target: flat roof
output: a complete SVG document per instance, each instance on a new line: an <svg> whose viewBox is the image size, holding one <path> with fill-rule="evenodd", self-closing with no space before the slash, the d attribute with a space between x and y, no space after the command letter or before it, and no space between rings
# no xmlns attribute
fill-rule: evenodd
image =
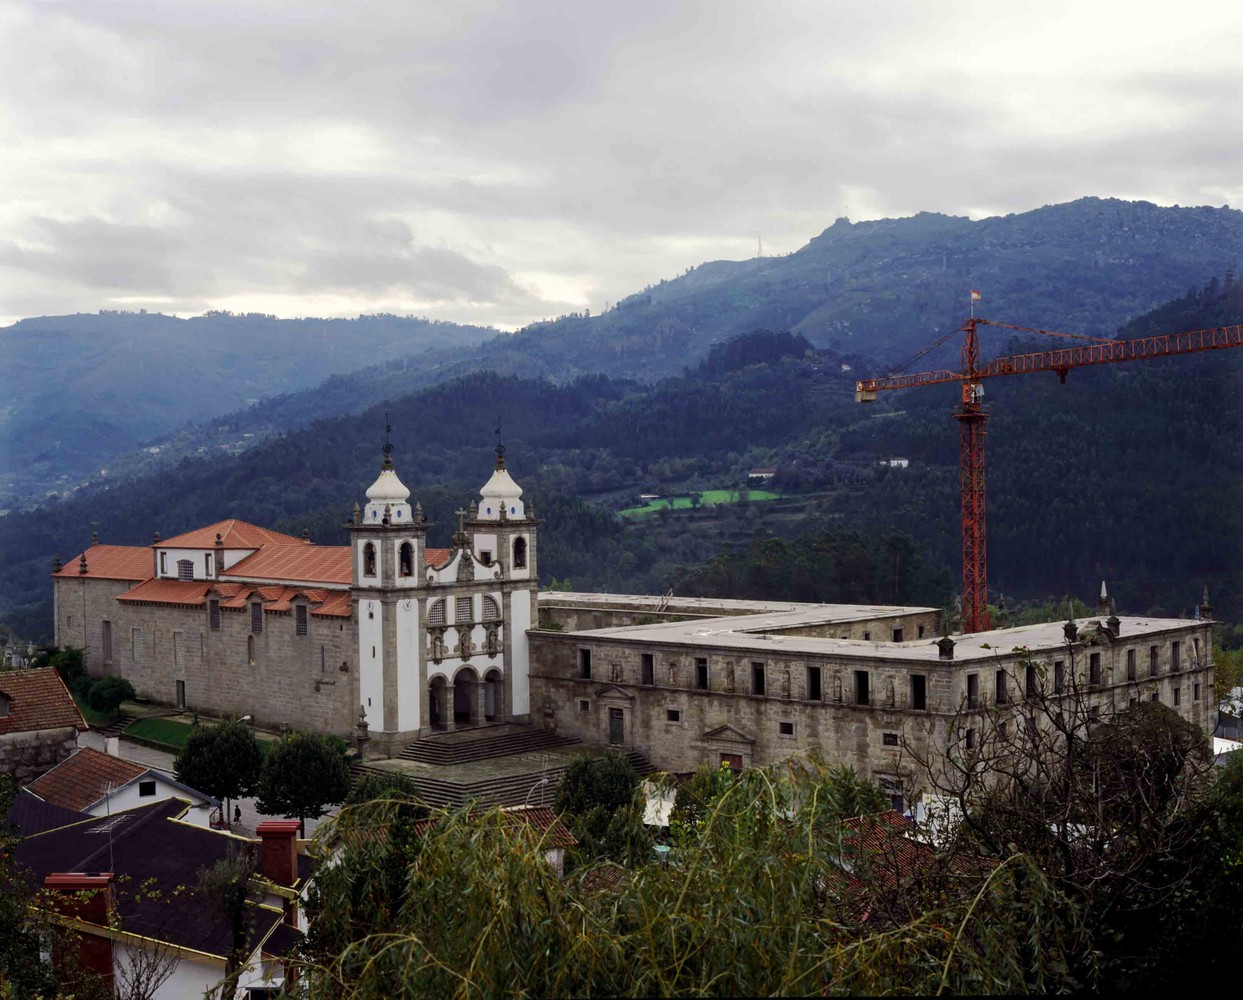
<svg viewBox="0 0 1243 1000"><path fill-rule="evenodd" d="M926 609L879 609L836 606L801 605L799 610L786 612L564 632L534 632L538 635L569 640L586 638L656 645L685 645L792 656L812 655L949 664L992 659L1022 648L1045 651L1065 648L1064 622L1034 624L952 637L955 643L953 660L940 660L936 636L901 642L870 641L782 634L781 629L853 620L846 614L834 619L834 612L873 612L885 610L895 614ZM1164 632L1191 628L1208 622L1184 619L1121 617L1119 644ZM1079 623L1081 632L1094 621L1090 619Z"/></svg>
<svg viewBox="0 0 1243 1000"><path fill-rule="evenodd" d="M589 610L623 609L653 613L673 614L686 613L717 617L785 614L812 615L816 621L844 622L905 615L915 613L936 613L940 609L927 607L863 605L817 604L782 601L729 599L548 591L542 591L539 595L540 604L573 607Z"/></svg>

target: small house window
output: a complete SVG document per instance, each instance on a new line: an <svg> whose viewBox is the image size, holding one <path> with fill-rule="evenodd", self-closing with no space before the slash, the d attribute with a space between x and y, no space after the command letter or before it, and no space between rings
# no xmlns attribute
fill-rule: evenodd
<svg viewBox="0 0 1243 1000"><path fill-rule="evenodd" d="M1198 702L1200 699L1200 683L1195 683L1193 686L1193 700Z"/></svg>
<svg viewBox="0 0 1243 1000"><path fill-rule="evenodd" d="M6 696L0 693L0 718L4 718L10 716L10 699Z"/></svg>
<svg viewBox="0 0 1243 1000"><path fill-rule="evenodd" d="M581 679L591 679L592 674L591 653L591 649L579 649L579 675Z"/></svg>
<svg viewBox="0 0 1243 1000"><path fill-rule="evenodd" d="M1089 657L1089 684L1093 686L1099 686L1102 680L1101 667L1101 656L1099 652L1092 652Z"/></svg>
<svg viewBox="0 0 1243 1000"><path fill-rule="evenodd" d="M178 560L177 566L178 572L178 579L182 581L192 581L194 578L194 568L192 560L186 559Z"/></svg>
<svg viewBox="0 0 1243 1000"><path fill-rule="evenodd" d="M649 653L641 654L641 684L650 686L654 684L654 655Z"/></svg>
<svg viewBox="0 0 1243 1000"><path fill-rule="evenodd" d="M978 674L973 673L967 675L967 705L969 709L974 709L979 707L979 679Z"/></svg>
<svg viewBox="0 0 1243 1000"><path fill-rule="evenodd" d="M808 696L809 700L818 701L822 700L823 695L822 690L822 668L818 666L808 666L807 672Z"/></svg>
<svg viewBox="0 0 1243 1000"><path fill-rule="evenodd" d="M204 561L205 577L210 578L214 575L213 570L213 553L206 553L204 557Z"/></svg>
<svg viewBox="0 0 1243 1000"><path fill-rule="evenodd" d="M1132 648L1126 651L1126 677L1128 681L1136 681L1137 675L1136 650Z"/></svg>
<svg viewBox="0 0 1243 1000"><path fill-rule="evenodd" d="M159 554L160 575L166 575L168 571L167 568L167 553L162 551Z"/></svg>
<svg viewBox="0 0 1243 1000"><path fill-rule="evenodd" d="M794 721L779 721L779 735L786 736L793 736L795 733Z"/></svg>
<svg viewBox="0 0 1243 1000"><path fill-rule="evenodd" d="M666 709L666 721L674 723L680 722L680 709Z"/></svg>
<svg viewBox="0 0 1243 1000"><path fill-rule="evenodd" d="M917 637L921 639L925 637L925 625L919 625L918 628Z"/></svg>
<svg viewBox="0 0 1243 1000"><path fill-rule="evenodd" d="M705 690L709 689L709 675L708 660L705 658L695 658L696 682L697 689Z"/></svg>
<svg viewBox="0 0 1243 1000"><path fill-rule="evenodd" d="M208 601L209 621L210 630L217 631L221 629L221 617L220 604L219 600L212 599Z"/></svg>
<svg viewBox="0 0 1243 1000"><path fill-rule="evenodd" d="M870 705L870 697L869 672L862 670L854 671L855 689L855 704L860 705Z"/></svg>
<svg viewBox="0 0 1243 1000"><path fill-rule="evenodd" d="M1027 664L1025 671L1025 698L1032 699L1037 696L1037 670L1034 664Z"/></svg>
<svg viewBox="0 0 1243 1000"><path fill-rule="evenodd" d="M257 634L262 632L263 628L263 605L258 602L254 602L250 605L251 613L251 632Z"/></svg>
<svg viewBox="0 0 1243 1000"><path fill-rule="evenodd" d="M899 744L899 734L891 732L882 733L882 742L884 746L897 747Z"/></svg>
<svg viewBox="0 0 1243 1000"><path fill-rule="evenodd" d="M516 568L525 568L527 564L527 543L524 537L520 537L514 540L513 549L513 566Z"/></svg>
<svg viewBox="0 0 1243 1000"><path fill-rule="evenodd" d="M923 711L927 709L926 676L921 674L912 674L910 678L911 694L911 706L912 710Z"/></svg>
<svg viewBox="0 0 1243 1000"><path fill-rule="evenodd" d="M296 635L303 636L308 635L308 607L305 605L295 605L295 612Z"/></svg>
<svg viewBox="0 0 1243 1000"><path fill-rule="evenodd" d="M965 736L966 749L971 750L975 749L976 743L976 730L973 728L967 728Z"/></svg>
<svg viewBox="0 0 1243 1000"><path fill-rule="evenodd" d="M480 562L487 567L492 564L492 554L491 550L480 550L479 555Z"/></svg>
<svg viewBox="0 0 1243 1000"><path fill-rule="evenodd" d="M762 697L765 693L765 666L763 662L752 662L751 666L752 676L752 694Z"/></svg>
<svg viewBox="0 0 1243 1000"><path fill-rule="evenodd" d="M1008 699L1007 680L1007 674L1005 670L997 670L995 676L995 703L999 705L1003 705L1007 703Z"/></svg>
<svg viewBox="0 0 1243 1000"><path fill-rule="evenodd" d="M363 548L363 575L369 577L374 577L376 574L376 551L373 543L367 542Z"/></svg>
<svg viewBox="0 0 1243 1000"><path fill-rule="evenodd" d="M1064 661L1059 660L1054 662L1054 692L1058 694L1062 693L1064 688Z"/></svg>
<svg viewBox="0 0 1243 1000"><path fill-rule="evenodd" d="M904 641L904 629L900 627L893 629L892 635L892 641L896 643L900 643Z"/></svg>
<svg viewBox="0 0 1243 1000"><path fill-rule="evenodd" d="M1175 687L1173 690L1173 705L1177 707L1180 705L1181 693L1181 688Z"/></svg>
<svg viewBox="0 0 1243 1000"><path fill-rule="evenodd" d="M580 713L585 713L589 712L590 704L588 700L580 700L578 703Z"/></svg>
<svg viewBox="0 0 1243 1000"><path fill-rule="evenodd" d="M1171 644L1171 672L1179 672L1181 668L1181 645L1180 641L1173 641Z"/></svg>
<svg viewBox="0 0 1243 1000"><path fill-rule="evenodd" d="M399 551L399 572L402 577L410 577L414 575L414 546L408 541L401 544Z"/></svg>
<svg viewBox="0 0 1243 1000"><path fill-rule="evenodd" d="M139 782L139 793L140 797L150 797L156 794L156 780L144 780Z"/></svg>
<svg viewBox="0 0 1243 1000"><path fill-rule="evenodd" d="M1149 677L1154 677L1158 676L1158 646L1152 645L1149 650Z"/></svg>

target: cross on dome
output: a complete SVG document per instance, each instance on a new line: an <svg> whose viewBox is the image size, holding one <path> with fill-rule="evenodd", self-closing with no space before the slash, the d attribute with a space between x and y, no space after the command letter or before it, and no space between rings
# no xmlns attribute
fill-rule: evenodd
<svg viewBox="0 0 1243 1000"><path fill-rule="evenodd" d="M379 476L366 492L368 500L363 517L365 524L387 524L404 525L413 523L412 511L408 502L410 491L401 481L395 471L392 460L393 447L390 438L392 427L386 411L386 428L383 449L384 459Z"/></svg>

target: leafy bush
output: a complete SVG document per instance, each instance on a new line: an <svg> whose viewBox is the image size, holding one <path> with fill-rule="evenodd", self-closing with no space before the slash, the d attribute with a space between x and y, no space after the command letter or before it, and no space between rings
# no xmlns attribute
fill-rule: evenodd
<svg viewBox="0 0 1243 1000"><path fill-rule="evenodd" d="M116 713L124 701L135 698L135 690L129 681L120 677L106 677L91 683L87 691L86 699L89 706L96 711L109 714Z"/></svg>

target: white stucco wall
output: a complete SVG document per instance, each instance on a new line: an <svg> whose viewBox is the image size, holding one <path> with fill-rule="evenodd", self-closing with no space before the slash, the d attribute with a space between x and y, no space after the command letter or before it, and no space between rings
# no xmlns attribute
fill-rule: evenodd
<svg viewBox="0 0 1243 1000"><path fill-rule="evenodd" d="M529 645L526 633L531 626L531 593L525 589L510 594L510 617L506 624L506 640L510 645L513 670L512 685L513 711L515 715L524 715L530 712L529 673Z"/></svg>
<svg viewBox="0 0 1243 1000"><path fill-rule="evenodd" d="M421 693L423 685L420 664L420 653L417 642L418 610L417 602L411 599L404 599L397 603L397 640L398 730L407 731L420 728Z"/></svg>
<svg viewBox="0 0 1243 1000"><path fill-rule="evenodd" d="M359 637L360 693L369 728L374 731L386 730L383 707L383 653L382 606L379 600L364 598L357 602L358 633Z"/></svg>
<svg viewBox="0 0 1243 1000"><path fill-rule="evenodd" d="M186 802L186 793L171 784L155 771L116 790L110 798L94 805L87 811L94 816L103 816L173 798L179 798ZM205 803L194 803L180 818L184 821L199 826L205 827L209 826L212 807ZM140 796L140 784L153 779L156 783L156 791L154 796Z"/></svg>
<svg viewBox="0 0 1243 1000"><path fill-rule="evenodd" d="M167 979L153 995L153 1000L181 1000L203 996L222 980L225 972L223 962L217 965L206 960L179 958ZM113 949L113 967L117 976L131 967L131 951L136 947L114 940Z"/></svg>
<svg viewBox="0 0 1243 1000"><path fill-rule="evenodd" d="M223 569L216 565L215 548L201 549L162 548L155 550L158 554L167 554L167 570L161 573L159 569L158 555L156 559L156 574L162 578L178 579L177 561L188 558L194 565L194 580L216 579ZM224 549L224 571L254 553L256 549ZM205 559L207 555L212 555L213 573L208 575L205 569Z"/></svg>

